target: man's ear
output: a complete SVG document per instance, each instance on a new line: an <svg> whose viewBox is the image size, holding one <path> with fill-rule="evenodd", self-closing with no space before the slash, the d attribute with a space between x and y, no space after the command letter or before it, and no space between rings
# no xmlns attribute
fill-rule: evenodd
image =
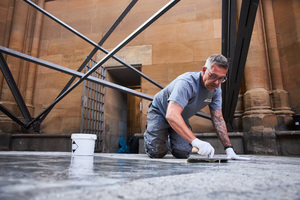
<svg viewBox="0 0 300 200"><path fill-rule="evenodd" d="M202 69L203 75L204 75L207 69L206 65L205 67L204 65Z"/></svg>

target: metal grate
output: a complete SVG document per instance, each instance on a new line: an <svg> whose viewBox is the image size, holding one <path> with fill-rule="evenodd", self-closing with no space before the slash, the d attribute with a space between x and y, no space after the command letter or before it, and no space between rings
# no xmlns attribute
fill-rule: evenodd
<svg viewBox="0 0 300 200"><path fill-rule="evenodd" d="M102 147L103 136L104 128L104 107L105 91L105 87L99 84L89 81L85 80L83 83L83 93L81 99L81 121L80 130L82 133L95 134L97 135L96 145L95 147L96 151L101 151ZM106 72L105 68L101 66L94 72L93 72L91 76L101 79L105 80ZM84 73L91 69L97 62L93 60L89 60L91 61L86 65L84 69Z"/></svg>

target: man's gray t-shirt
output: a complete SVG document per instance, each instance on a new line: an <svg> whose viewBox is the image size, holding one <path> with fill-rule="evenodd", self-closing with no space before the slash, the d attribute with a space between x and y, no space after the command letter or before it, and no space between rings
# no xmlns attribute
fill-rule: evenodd
<svg viewBox="0 0 300 200"><path fill-rule="evenodd" d="M222 92L220 86L213 91L208 90L202 85L201 80L202 72L188 72L181 75L174 80L166 87L154 96L153 105L158 108L163 116L166 116L166 112L169 101L173 101L179 104L183 109L182 116L185 121L196 114L199 111L206 106L209 105L211 110L217 110L222 109Z"/></svg>

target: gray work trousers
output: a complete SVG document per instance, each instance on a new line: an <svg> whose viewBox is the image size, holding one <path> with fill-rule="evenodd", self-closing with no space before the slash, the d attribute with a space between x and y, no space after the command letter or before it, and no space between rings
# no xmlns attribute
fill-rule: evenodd
<svg viewBox="0 0 300 200"><path fill-rule="evenodd" d="M144 139L145 151L147 155L151 158L161 158L165 156L169 149L173 156L177 158L188 158L190 155L192 147L190 143L183 138L171 128L169 124L166 120L164 116L161 114L157 108L150 104L149 109L147 115L147 125L146 130L144 134ZM187 123L188 127L191 126Z"/></svg>

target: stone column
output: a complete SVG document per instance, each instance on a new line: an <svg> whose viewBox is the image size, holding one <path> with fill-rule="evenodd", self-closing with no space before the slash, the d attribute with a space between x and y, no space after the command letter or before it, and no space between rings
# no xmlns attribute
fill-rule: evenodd
<svg viewBox="0 0 300 200"><path fill-rule="evenodd" d="M261 1L263 9L265 29L266 38L267 38L266 42L268 49L267 53L268 53L270 71L272 82L272 89L271 93L272 101L272 106L275 114L277 118L278 123L276 127L277 130L287 130L292 124L293 120L291 116L293 113L291 110L289 103L288 94L284 89L283 85L281 68L279 54L277 39L275 25L274 20L273 5L272 0L265 0Z"/></svg>
<svg viewBox="0 0 300 200"><path fill-rule="evenodd" d="M24 43L24 39L26 31L27 18L28 12L28 5L21 0L16 0L14 10L10 38L8 48L21 52L23 51ZM17 115L19 112L19 110L8 86L5 81L3 85L0 98L2 103L10 110ZM19 80L22 62L22 60L11 56L8 56L6 60L8 65L17 84L19 84ZM11 132L17 130L18 126L0 112L0 126L3 122L5 124L1 127L5 129L4 132Z"/></svg>
<svg viewBox="0 0 300 200"><path fill-rule="evenodd" d="M243 118L243 130L245 133L245 145L247 153L272 154L278 154L276 141L275 128L277 121L273 111L272 112L269 91L267 90L269 87L269 78L266 63L266 50L263 29L263 19L261 13L261 5L259 5L257 13L248 55L245 71L245 85L246 91L244 95L244 106L245 110Z"/></svg>
<svg viewBox="0 0 300 200"><path fill-rule="evenodd" d="M242 119L244 111L243 99L243 95L240 90L238 97L237 105L235 110L233 122L232 123L234 131L238 131L239 132L243 131L243 124Z"/></svg>

